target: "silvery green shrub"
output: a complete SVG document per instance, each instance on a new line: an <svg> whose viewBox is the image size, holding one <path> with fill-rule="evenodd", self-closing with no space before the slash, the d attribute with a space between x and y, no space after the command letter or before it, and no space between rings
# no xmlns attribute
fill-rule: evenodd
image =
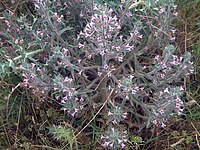
<svg viewBox="0 0 200 150"><path fill-rule="evenodd" d="M21 85L30 89L31 92L35 94L41 93L45 95L51 93L55 96L55 100L61 104L62 108L67 114L78 118L82 116L96 105L104 106L106 109L101 110L107 126L107 130L102 131L101 141L103 146L112 148L125 147L128 137L125 120L131 116L135 116L134 120L138 121L138 130L154 125L164 127L167 125L167 121L175 115L181 115L184 110L183 94L185 90L183 84L183 79L193 73L193 68L190 53L181 54L176 52L175 37L176 30L171 26L171 22L177 16L176 7L172 0L146 0L129 10L128 8L134 4L132 2L122 1L118 5L114 6L108 4L102 5L93 4L93 9L88 9L90 18L87 23L77 35L73 37L73 42L69 43L63 38L62 33L69 29L65 25L64 17L62 11L65 7L54 1L44 1L34 1L38 16L29 23L25 16L20 20L24 20L24 24L19 21L17 25L23 26L23 29L18 28L20 34L24 29L25 37L22 36L23 42L32 41L26 44L20 52L22 62L18 61L19 67L23 73L23 81ZM49 54L43 63L28 56L25 51L31 46L35 49L41 49ZM15 40L11 38L12 43L16 49L22 46ZM8 31L11 26L5 18L5 23ZM85 18L85 14L81 13L79 17ZM120 127L125 131L120 131L115 127ZM26 39L26 34L31 37Z"/></svg>

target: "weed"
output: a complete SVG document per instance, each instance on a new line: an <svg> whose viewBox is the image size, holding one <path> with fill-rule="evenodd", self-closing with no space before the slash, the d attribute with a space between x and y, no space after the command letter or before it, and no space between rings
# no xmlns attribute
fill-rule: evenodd
<svg viewBox="0 0 200 150"><path fill-rule="evenodd" d="M169 120L175 116L183 115L185 104L183 100L183 95L186 90L184 79L188 78L194 70L191 60L192 56L185 48L184 54L176 52L176 29L171 26L174 19L178 16L173 0L142 0L138 2L124 1L108 1L105 5L99 0L98 4L85 1L41 0L35 0L28 3L33 10L29 16L24 11L20 11L18 5L25 6L15 0L11 3L1 2L4 8L1 13L0 55L0 74L3 79L8 74L16 73L23 78L8 95L13 96L14 92L21 88L25 91L18 102L20 107L17 111L15 139L11 141L9 147L17 148L21 146L38 147L38 143L42 147L49 149L56 147L63 149L78 149L79 136L89 135L92 144L113 149L132 147L139 148L149 136L144 138L133 134L148 129L152 129L152 134L157 134L157 128L167 128ZM29 145L27 137L37 142ZM185 143L190 143L191 139L184 136ZM7 109L7 119L11 118L8 110L12 111L15 109ZM11 101L5 107L12 108ZM68 122L71 126L65 126L62 122ZM17 138L23 133L21 140ZM89 144L82 144L88 148ZM13 7L8 7L9 3ZM5 106L3 102L2 110ZM22 122L27 127L23 127ZM45 127L49 128L48 132ZM77 127L78 133L75 132Z"/></svg>

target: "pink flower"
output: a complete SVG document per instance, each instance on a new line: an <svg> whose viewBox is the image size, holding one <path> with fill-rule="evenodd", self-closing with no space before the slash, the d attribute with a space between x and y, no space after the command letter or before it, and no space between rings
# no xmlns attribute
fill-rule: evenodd
<svg viewBox="0 0 200 150"><path fill-rule="evenodd" d="M113 113L109 111L108 114L108 116L113 115Z"/></svg>
<svg viewBox="0 0 200 150"><path fill-rule="evenodd" d="M109 9L108 13L111 14L113 11L113 9Z"/></svg>
<svg viewBox="0 0 200 150"><path fill-rule="evenodd" d="M163 114L164 112L163 108L162 110L161 108L159 111L160 114Z"/></svg>
<svg viewBox="0 0 200 150"><path fill-rule="evenodd" d="M123 140L119 139L117 139L119 144L120 144L124 141Z"/></svg>
<svg viewBox="0 0 200 150"><path fill-rule="evenodd" d="M177 31L174 29L175 30L171 29L171 31L173 34Z"/></svg>
<svg viewBox="0 0 200 150"><path fill-rule="evenodd" d="M167 87L164 91L165 93L169 93L170 94L169 90L168 89Z"/></svg>
<svg viewBox="0 0 200 150"><path fill-rule="evenodd" d="M77 112L73 112L71 115L74 117ZM68 111L68 113L69 113L69 112Z"/></svg>
<svg viewBox="0 0 200 150"><path fill-rule="evenodd" d="M96 14L92 16L91 21L95 23L97 23L99 20L98 16L96 15L98 14Z"/></svg>
<svg viewBox="0 0 200 150"><path fill-rule="evenodd" d="M125 98L127 100L129 100L129 96L127 94Z"/></svg>
<svg viewBox="0 0 200 150"><path fill-rule="evenodd" d="M108 65L106 63L104 66L104 69L108 69Z"/></svg>
<svg viewBox="0 0 200 150"><path fill-rule="evenodd" d="M178 16L178 12L177 12L172 15L177 16Z"/></svg>
<svg viewBox="0 0 200 150"><path fill-rule="evenodd" d="M35 64L33 63L31 63L31 65L32 67L30 68L34 69L35 68Z"/></svg>
<svg viewBox="0 0 200 150"><path fill-rule="evenodd" d="M40 0L35 0L36 3L40 3Z"/></svg>
<svg viewBox="0 0 200 150"><path fill-rule="evenodd" d="M107 15L103 15L103 18L107 18Z"/></svg>
<svg viewBox="0 0 200 150"><path fill-rule="evenodd" d="M147 68L146 66L143 66L142 69L143 70Z"/></svg>
<svg viewBox="0 0 200 150"><path fill-rule="evenodd" d="M103 74L100 72L98 72L98 76L101 76Z"/></svg>
<svg viewBox="0 0 200 150"><path fill-rule="evenodd" d="M121 147L124 148L125 148L126 145L123 143L121 143Z"/></svg>
<svg viewBox="0 0 200 150"><path fill-rule="evenodd" d="M111 75L112 75L110 71L107 75L108 75L109 78Z"/></svg>
<svg viewBox="0 0 200 150"><path fill-rule="evenodd" d="M141 35L137 36L141 39L143 38L143 35Z"/></svg>
<svg viewBox="0 0 200 150"><path fill-rule="evenodd" d="M43 72L38 66L37 68L37 72L38 70L41 75L43 74Z"/></svg>
<svg viewBox="0 0 200 150"><path fill-rule="evenodd" d="M162 121L161 125L162 123L161 127L162 126L163 128L166 127L166 123L165 125Z"/></svg>
<svg viewBox="0 0 200 150"><path fill-rule="evenodd" d="M110 39L113 37L109 34L107 37Z"/></svg>
<svg viewBox="0 0 200 150"><path fill-rule="evenodd" d="M156 54L155 58L158 62L159 56L160 55L157 55Z"/></svg>
<svg viewBox="0 0 200 150"><path fill-rule="evenodd" d="M100 139L104 139L106 137L102 135L101 135Z"/></svg>
<svg viewBox="0 0 200 150"><path fill-rule="evenodd" d="M175 37L171 37L170 40L174 41L175 39Z"/></svg>
<svg viewBox="0 0 200 150"><path fill-rule="evenodd" d="M124 118L126 118L128 114L127 112L124 112L122 116Z"/></svg>
<svg viewBox="0 0 200 150"><path fill-rule="evenodd" d="M155 32L154 35L156 38L158 36L158 32Z"/></svg>
<svg viewBox="0 0 200 150"><path fill-rule="evenodd" d="M120 82L118 85L118 88L121 88L122 86L122 84Z"/></svg>
<svg viewBox="0 0 200 150"><path fill-rule="evenodd" d="M184 91L184 89L181 85L180 90L183 91Z"/></svg>
<svg viewBox="0 0 200 150"><path fill-rule="evenodd" d="M87 56L88 59L91 59L92 57L91 53L90 55L89 53Z"/></svg>
<svg viewBox="0 0 200 150"><path fill-rule="evenodd" d="M118 61L121 62L123 61L123 56L118 56Z"/></svg>
<svg viewBox="0 0 200 150"><path fill-rule="evenodd" d="M5 20L5 24L6 23L8 27L11 27L11 22L7 20Z"/></svg>
<svg viewBox="0 0 200 150"><path fill-rule="evenodd" d="M114 28L110 26L109 25L109 30L110 32L114 31Z"/></svg>
<svg viewBox="0 0 200 150"><path fill-rule="evenodd" d="M102 56L106 55L105 54L104 50L100 52L100 55Z"/></svg>
<svg viewBox="0 0 200 150"><path fill-rule="evenodd" d="M115 118L112 122L113 124L117 124L117 122ZM114 132L114 131L113 130L113 132Z"/></svg>
<svg viewBox="0 0 200 150"><path fill-rule="evenodd" d="M116 49L118 52L120 50L120 46L117 46Z"/></svg>
<svg viewBox="0 0 200 150"><path fill-rule="evenodd" d="M161 78L164 78L166 76L163 74L161 74Z"/></svg>
<svg viewBox="0 0 200 150"><path fill-rule="evenodd" d="M68 96L71 97L73 96L73 92L69 91Z"/></svg>
<svg viewBox="0 0 200 150"><path fill-rule="evenodd" d="M112 142L111 141L110 147L113 147L114 143Z"/></svg>
<svg viewBox="0 0 200 150"><path fill-rule="evenodd" d="M31 73L31 77L34 78L36 75L33 73Z"/></svg>
<svg viewBox="0 0 200 150"><path fill-rule="evenodd" d="M84 44L78 43L78 47L81 48L85 47L84 46Z"/></svg>
<svg viewBox="0 0 200 150"><path fill-rule="evenodd" d="M103 147L109 147L110 143L111 144L110 140L109 142L105 142L103 145Z"/></svg>
<svg viewBox="0 0 200 150"><path fill-rule="evenodd" d="M137 91L133 89L132 92L132 94L136 94L137 92Z"/></svg>
<svg viewBox="0 0 200 150"><path fill-rule="evenodd" d="M80 64L82 60L80 59L78 59L78 64Z"/></svg>
<svg viewBox="0 0 200 150"><path fill-rule="evenodd" d="M121 0L121 3L124 4L125 2L125 0Z"/></svg>
<svg viewBox="0 0 200 150"><path fill-rule="evenodd" d="M60 23L62 19L64 16L62 15L59 17L58 17L56 21Z"/></svg>
<svg viewBox="0 0 200 150"><path fill-rule="evenodd" d="M159 13L161 14L165 12L165 8L163 7L161 7Z"/></svg>
<svg viewBox="0 0 200 150"><path fill-rule="evenodd" d="M94 6L93 10L99 10L98 6L96 5L98 4L94 4Z"/></svg>

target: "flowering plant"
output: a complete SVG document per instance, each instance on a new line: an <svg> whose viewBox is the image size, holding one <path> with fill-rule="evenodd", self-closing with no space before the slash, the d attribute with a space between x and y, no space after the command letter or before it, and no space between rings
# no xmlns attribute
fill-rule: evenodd
<svg viewBox="0 0 200 150"><path fill-rule="evenodd" d="M146 0L133 6L132 3L123 1L115 8L108 5L93 5L93 10L90 10L90 19L78 34L74 36L72 44L68 44L63 37L63 33L69 29L65 27L64 17L61 11L56 13L62 5L54 1L33 1L38 14L38 18L33 19L33 24L37 21L41 23L40 27L24 23L23 27L30 37L31 44L21 46L16 38L10 41L20 50L19 55L16 60L23 58L23 63L20 61L16 62L23 73L24 80L21 85L30 89L32 93L36 94L41 93L45 95L52 94L55 100L60 103L64 112L73 117L78 118L89 114L90 110L96 111L94 106L98 107L106 115L100 116L106 119L105 123L109 130L104 132L103 128L101 138L104 146L115 148L121 147L124 148L128 138L127 131L120 131L119 129L123 130L127 127L126 120L137 120L139 130L153 125L165 127L168 119L175 115L183 114L184 104L182 100L182 95L184 91L183 82L183 78L191 74L193 71L190 52L183 55L176 53L176 47L174 46L176 30L171 27L170 23L176 15L176 7L172 0ZM44 51L48 54L41 63L28 55L24 55L25 47L31 48L32 44L34 48L40 47L41 51L36 50L34 54ZM11 26L7 20L4 20L10 30ZM53 7L55 12L48 10ZM99 117L97 113L94 117ZM83 13L80 17L84 17Z"/></svg>

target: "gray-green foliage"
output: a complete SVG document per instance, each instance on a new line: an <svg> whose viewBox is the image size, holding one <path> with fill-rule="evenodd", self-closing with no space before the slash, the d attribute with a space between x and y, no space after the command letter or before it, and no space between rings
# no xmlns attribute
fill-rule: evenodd
<svg viewBox="0 0 200 150"><path fill-rule="evenodd" d="M76 36L71 36L70 43L63 36L68 30L63 12L66 4L61 5L62 1L51 1L34 2L35 8L37 12L37 16L31 20L33 24L28 23L30 18L25 16L19 20L17 26L22 29L17 32L18 38L14 40L10 37L6 37L16 51L14 56L6 54L6 58L3 67L10 67L14 70L21 65L20 69L22 70L24 79L22 85L30 90L33 94L38 95L38 93L47 94L51 93L62 106L62 110L72 117L76 117L83 116L93 110L95 105L103 106L100 110L103 115L96 116L107 121L108 132L103 133L102 142L104 146L113 148L124 147L127 140L127 132L118 130L119 128L124 130L127 126L125 122L126 117L135 116L129 119L137 120L139 130L153 125L165 127L168 120L174 115L179 115L183 113L184 104L182 100L183 86L183 78L191 74L193 71L190 52L180 56L176 54L176 48L173 44L175 41L175 29L171 27L171 23L176 15L176 7L172 0L147 0L142 4L130 10L128 9L132 2L118 5L94 5L92 10L88 10L91 16L87 23ZM62 126L50 128L50 133L52 133L56 139L63 139L68 142L72 148L71 138L75 140L73 131ZM46 57L44 53L42 58L35 59L31 56L42 51L48 52ZM82 13L79 17L84 18L86 14ZM7 24L8 28L12 28L12 25ZM2 69L2 73L7 71ZM25 22L22 23L23 18Z"/></svg>

